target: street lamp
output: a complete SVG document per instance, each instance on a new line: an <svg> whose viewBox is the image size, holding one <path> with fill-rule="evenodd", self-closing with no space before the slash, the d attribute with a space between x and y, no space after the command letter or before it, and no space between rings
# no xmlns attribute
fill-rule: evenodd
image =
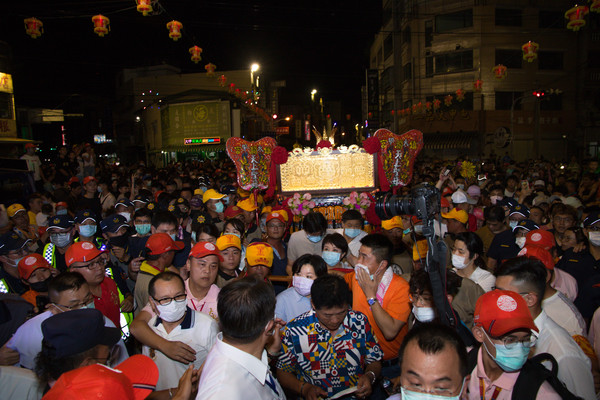
<svg viewBox="0 0 600 400"><path fill-rule="evenodd" d="M311 94L310 92L311 96L311 101L314 101L315 94L317 93L317 89L312 89Z"/></svg>
<svg viewBox="0 0 600 400"><path fill-rule="evenodd" d="M251 81L254 88L255 83L254 78L254 73L258 71L260 69L260 65L256 63L253 63L251 66Z"/></svg>

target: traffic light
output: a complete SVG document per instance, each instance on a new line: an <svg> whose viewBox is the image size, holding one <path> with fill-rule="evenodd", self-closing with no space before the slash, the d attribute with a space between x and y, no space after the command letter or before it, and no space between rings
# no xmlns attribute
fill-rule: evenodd
<svg viewBox="0 0 600 400"><path fill-rule="evenodd" d="M533 95L536 97L540 98L545 96L545 91L543 90L535 90L534 92L533 90Z"/></svg>

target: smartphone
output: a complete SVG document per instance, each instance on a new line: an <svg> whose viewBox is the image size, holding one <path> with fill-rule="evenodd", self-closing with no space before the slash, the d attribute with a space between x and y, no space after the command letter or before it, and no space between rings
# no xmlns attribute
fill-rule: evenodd
<svg viewBox="0 0 600 400"><path fill-rule="evenodd" d="M443 174L445 176L446 176L450 173L450 169L446 169Z"/></svg>
<svg viewBox="0 0 600 400"><path fill-rule="evenodd" d="M523 180L522 182L521 180L521 185L523 189L527 189L529 188L529 184L527 180Z"/></svg>

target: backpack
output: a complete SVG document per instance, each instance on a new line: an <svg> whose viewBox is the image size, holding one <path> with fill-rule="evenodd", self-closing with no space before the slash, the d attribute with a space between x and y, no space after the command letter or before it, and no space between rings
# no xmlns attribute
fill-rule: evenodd
<svg viewBox="0 0 600 400"><path fill-rule="evenodd" d="M558 364L554 357L548 353L541 353L527 360L521 369L518 377L513 388L511 400L535 400L540 387L546 380L563 400L578 400L582 399L569 391L564 384L557 378L558 368ZM468 354L468 370L473 371L477 364L477 358L479 346L475 346ZM541 362L548 361L552 364L551 370L547 369Z"/></svg>

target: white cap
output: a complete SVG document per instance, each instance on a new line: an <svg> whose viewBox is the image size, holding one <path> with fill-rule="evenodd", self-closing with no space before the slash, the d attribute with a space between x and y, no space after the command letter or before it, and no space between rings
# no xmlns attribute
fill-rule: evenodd
<svg viewBox="0 0 600 400"><path fill-rule="evenodd" d="M469 196L463 191L459 189L460 190L458 190L452 194L451 199L453 204L455 205L464 203L475 204L477 203L477 201Z"/></svg>

